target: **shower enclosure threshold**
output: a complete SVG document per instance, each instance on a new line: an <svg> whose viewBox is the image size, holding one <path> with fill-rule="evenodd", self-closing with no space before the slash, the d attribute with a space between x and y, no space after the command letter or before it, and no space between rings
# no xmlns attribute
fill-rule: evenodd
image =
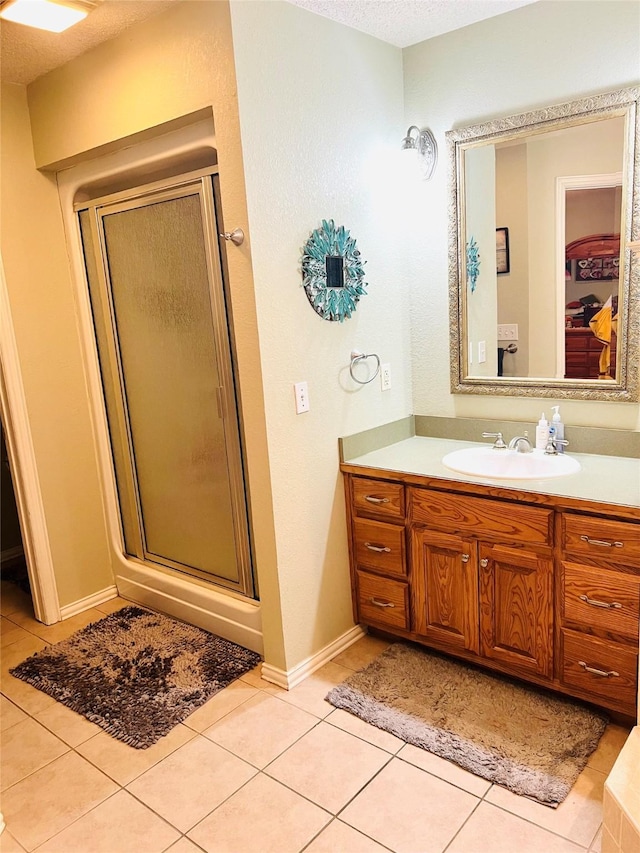
<svg viewBox="0 0 640 853"><path fill-rule="evenodd" d="M152 608L204 629L263 655L263 642L260 603L225 591L218 587L201 584L149 567L144 564L126 560L121 562L116 575L116 583L119 595L135 603Z"/></svg>

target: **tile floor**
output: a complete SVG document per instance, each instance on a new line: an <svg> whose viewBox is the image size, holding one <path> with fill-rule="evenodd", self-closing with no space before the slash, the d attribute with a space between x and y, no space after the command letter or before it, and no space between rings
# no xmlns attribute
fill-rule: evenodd
<svg viewBox="0 0 640 853"><path fill-rule="evenodd" d="M255 669L219 693L152 748L138 751L115 740L91 723L8 673L8 669L29 655L127 603L119 598L48 628L33 619L30 600L14 586L3 583L1 633L2 810L7 826L0 838L0 853L28 850L45 853L209 853L268 853L384 853L576 853L600 850L603 784L628 732L611 724L566 801L556 811L514 795L329 705L323 699L329 689L386 648L382 640L366 636L289 693L267 683Z"/></svg>

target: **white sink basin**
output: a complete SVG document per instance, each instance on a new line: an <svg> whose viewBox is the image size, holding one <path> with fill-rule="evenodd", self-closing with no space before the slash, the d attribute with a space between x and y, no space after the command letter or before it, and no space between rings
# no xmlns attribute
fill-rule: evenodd
<svg viewBox="0 0 640 853"><path fill-rule="evenodd" d="M528 453L519 453L514 450L494 449L491 445L455 451L444 456L442 460L444 465L454 471L470 475L498 479L544 479L568 475L578 472L581 466L577 460L565 454L547 455L541 449Z"/></svg>

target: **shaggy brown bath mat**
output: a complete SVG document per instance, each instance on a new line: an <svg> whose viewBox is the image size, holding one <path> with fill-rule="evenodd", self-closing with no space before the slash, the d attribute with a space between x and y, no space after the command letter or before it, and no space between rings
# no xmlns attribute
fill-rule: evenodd
<svg viewBox="0 0 640 853"><path fill-rule="evenodd" d="M218 691L258 664L260 656L254 652L198 628L136 606L128 606L79 631L66 640L46 648L30 657L12 670L11 674L41 690L98 725L114 737L136 748L145 749L156 742Z"/></svg>
<svg viewBox="0 0 640 853"><path fill-rule="evenodd" d="M581 704L542 692L425 650L404 644L394 644L369 665L332 690L326 698L329 702L410 743L451 761L477 775L554 808L565 799L603 733L608 721L606 716Z"/></svg>

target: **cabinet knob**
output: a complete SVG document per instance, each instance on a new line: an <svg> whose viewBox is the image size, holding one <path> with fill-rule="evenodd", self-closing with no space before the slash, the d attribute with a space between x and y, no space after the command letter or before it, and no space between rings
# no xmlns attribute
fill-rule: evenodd
<svg viewBox="0 0 640 853"><path fill-rule="evenodd" d="M467 563L469 561L470 557L470 555L465 553L461 555L461 559L463 563Z"/></svg>
<svg viewBox="0 0 640 853"><path fill-rule="evenodd" d="M394 608L395 604L389 601L383 601L374 597L370 598L370 603L375 606L382 608Z"/></svg>
<svg viewBox="0 0 640 853"><path fill-rule="evenodd" d="M488 566L489 560L486 558L482 558L480 561L480 565L482 568L486 568Z"/></svg>
<svg viewBox="0 0 640 853"><path fill-rule="evenodd" d="M376 504L384 504L389 503L389 498L380 498L373 495L366 495L364 499L368 502Z"/></svg>

